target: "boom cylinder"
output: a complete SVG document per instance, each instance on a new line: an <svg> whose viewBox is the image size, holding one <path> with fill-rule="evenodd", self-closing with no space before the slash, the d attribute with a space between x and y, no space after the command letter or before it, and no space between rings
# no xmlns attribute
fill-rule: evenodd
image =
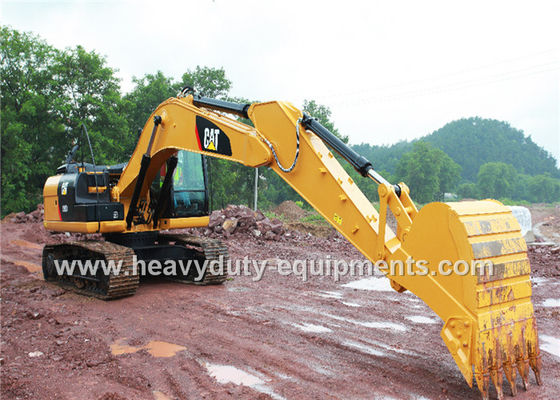
<svg viewBox="0 0 560 400"><path fill-rule="evenodd" d="M226 112L243 117L244 118L248 118L248 110L251 104L241 104L222 100L205 97L197 95L193 95L193 104L199 107L207 107L216 110Z"/></svg>
<svg viewBox="0 0 560 400"><path fill-rule="evenodd" d="M389 182L373 169L371 162L364 157L360 155L351 148L339 138L331 132L318 121L315 119L304 113L301 125L310 130L320 137L325 142L353 166L355 170L365 177L369 177L378 184L386 184L391 185ZM397 195L400 196L401 192L401 188L397 185L392 185Z"/></svg>

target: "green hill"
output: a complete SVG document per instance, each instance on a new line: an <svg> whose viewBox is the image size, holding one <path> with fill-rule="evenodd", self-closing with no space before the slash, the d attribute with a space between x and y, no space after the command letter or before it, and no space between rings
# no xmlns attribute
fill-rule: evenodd
<svg viewBox="0 0 560 400"><path fill-rule="evenodd" d="M462 178L466 181L475 182L480 166L489 162L503 162L512 165L518 173L530 175L547 174L560 179L560 170L551 154L533 142L531 138L522 131L512 127L506 122L489 119L474 117L453 121L432 133L419 139L425 141L442 150L462 167ZM387 171L394 174L400 157L405 153L412 150L412 142L398 142L391 146L378 146L366 144L354 145L354 149L372 161L377 169Z"/></svg>

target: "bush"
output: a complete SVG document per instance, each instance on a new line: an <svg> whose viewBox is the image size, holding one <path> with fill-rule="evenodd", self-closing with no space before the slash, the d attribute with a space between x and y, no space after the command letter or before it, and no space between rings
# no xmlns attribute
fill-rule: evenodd
<svg viewBox="0 0 560 400"><path fill-rule="evenodd" d="M463 183L459 187L458 186L457 193L460 198L467 198L476 199L480 198L480 194L477 185L473 183Z"/></svg>

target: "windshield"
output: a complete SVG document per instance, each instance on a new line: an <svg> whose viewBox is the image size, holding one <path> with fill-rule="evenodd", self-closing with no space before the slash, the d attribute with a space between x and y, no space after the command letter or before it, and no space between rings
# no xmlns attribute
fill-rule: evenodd
<svg viewBox="0 0 560 400"><path fill-rule="evenodd" d="M173 185L175 192L187 190L192 191L205 190L204 176L203 171L202 156L199 154L186 151L179 151L177 155L178 161L173 177Z"/></svg>

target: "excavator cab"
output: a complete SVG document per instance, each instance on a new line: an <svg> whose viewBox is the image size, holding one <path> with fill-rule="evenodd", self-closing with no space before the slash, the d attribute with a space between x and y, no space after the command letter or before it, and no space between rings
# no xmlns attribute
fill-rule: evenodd
<svg viewBox="0 0 560 400"><path fill-rule="evenodd" d="M205 158L199 154L186 151L179 151L177 155L178 161L173 177L172 196L173 202L172 206L171 217L195 217L208 215L209 207L209 201L207 183L207 167Z"/></svg>
<svg viewBox="0 0 560 400"><path fill-rule="evenodd" d="M205 157L199 154L183 150L176 153L177 164L172 174L171 184L169 196L169 202L162 216L165 218L178 218L199 217L209 215L209 199L207 173L207 163ZM154 178L151 188L151 197L155 199L159 198L169 165L165 164L161 168L159 174Z"/></svg>

